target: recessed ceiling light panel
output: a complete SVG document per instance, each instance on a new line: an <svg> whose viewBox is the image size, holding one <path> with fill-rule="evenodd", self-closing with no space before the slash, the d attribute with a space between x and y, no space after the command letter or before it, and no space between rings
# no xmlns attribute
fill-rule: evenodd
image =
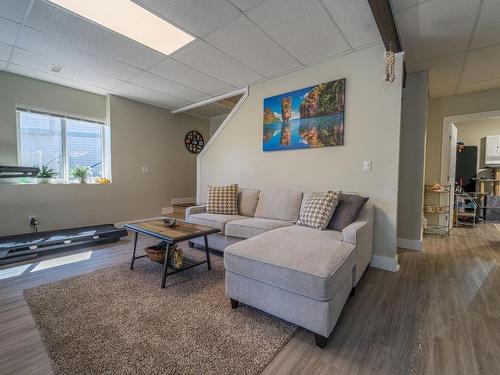
<svg viewBox="0 0 500 375"><path fill-rule="evenodd" d="M164 20L129 0L50 0L51 2L76 14L138 42L162 53L168 55L195 39L193 37Z"/></svg>

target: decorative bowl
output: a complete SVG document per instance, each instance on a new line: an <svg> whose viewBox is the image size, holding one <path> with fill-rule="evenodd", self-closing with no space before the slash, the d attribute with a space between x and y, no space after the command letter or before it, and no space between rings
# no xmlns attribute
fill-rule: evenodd
<svg viewBox="0 0 500 375"><path fill-rule="evenodd" d="M168 217L164 217L166 218L163 218L164 225L168 227L174 227L176 224L176 219L174 218Z"/></svg>

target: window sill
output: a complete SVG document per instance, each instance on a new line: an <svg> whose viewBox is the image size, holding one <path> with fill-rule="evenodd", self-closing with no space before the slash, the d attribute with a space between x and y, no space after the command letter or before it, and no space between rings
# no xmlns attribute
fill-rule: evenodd
<svg viewBox="0 0 500 375"><path fill-rule="evenodd" d="M93 182L81 183L76 181L54 180L49 181L45 182L39 182L34 178L8 178L4 179L0 179L0 185L93 185L91 186L100 185L111 185L111 182L107 183L101 183Z"/></svg>

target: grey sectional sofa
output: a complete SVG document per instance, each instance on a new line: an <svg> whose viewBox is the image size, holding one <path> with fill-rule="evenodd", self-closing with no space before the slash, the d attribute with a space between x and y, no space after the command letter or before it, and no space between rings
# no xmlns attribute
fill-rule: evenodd
<svg viewBox="0 0 500 375"><path fill-rule="evenodd" d="M374 208L369 203L364 206L357 220L340 231L327 229L322 231L296 225L301 207L308 198L308 194L293 190L279 189L250 190L242 189L238 194L239 215L223 215L206 213L206 206L197 206L189 208L186 213L187 221L221 229L220 233L209 236L209 247L224 252L225 278L226 295L230 298L233 309L241 302L247 304L305 328L315 333L316 344L321 347L325 346L345 303L372 259ZM198 239L191 244L204 246Z"/></svg>

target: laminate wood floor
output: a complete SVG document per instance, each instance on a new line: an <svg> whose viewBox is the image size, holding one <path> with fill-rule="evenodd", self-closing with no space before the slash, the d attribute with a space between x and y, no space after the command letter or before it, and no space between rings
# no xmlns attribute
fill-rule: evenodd
<svg viewBox="0 0 500 375"><path fill-rule="evenodd" d="M349 299L338 324L326 348L322 350L315 346L313 335L305 330L299 330L262 374L468 374L500 374L500 233L491 225L482 224L474 229L454 229L449 238L428 237L424 239L424 251L418 252L401 250L399 254L400 272L392 273L374 269L368 269L359 284L355 296ZM52 374L51 365L22 293L24 289L129 261L132 236L114 244L81 249L46 256L35 261L0 267L0 374ZM139 245L144 246L154 241L141 236Z"/></svg>

